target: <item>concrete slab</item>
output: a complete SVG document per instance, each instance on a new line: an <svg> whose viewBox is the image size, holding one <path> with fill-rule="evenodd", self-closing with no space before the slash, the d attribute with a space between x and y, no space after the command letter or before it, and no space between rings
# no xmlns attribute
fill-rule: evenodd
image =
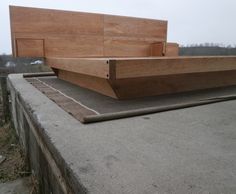
<svg viewBox="0 0 236 194"><path fill-rule="evenodd" d="M141 193L180 193L236 193L236 101L230 101L219 103L143 116L84 125L65 112L22 78L22 75L9 75L9 82L11 93L28 112L32 121L39 129L38 131L56 163L66 182L74 193ZM16 128L19 122L15 121Z"/></svg>
<svg viewBox="0 0 236 194"><path fill-rule="evenodd" d="M0 193L3 194L31 194L32 192L31 193L32 188L31 188L32 186L30 182L30 178L20 178L22 179L18 179L10 182L2 183L0 183Z"/></svg>

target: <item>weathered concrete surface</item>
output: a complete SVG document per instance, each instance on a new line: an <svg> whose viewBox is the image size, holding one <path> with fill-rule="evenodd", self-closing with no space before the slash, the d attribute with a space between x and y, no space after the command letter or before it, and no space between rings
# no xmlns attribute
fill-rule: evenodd
<svg viewBox="0 0 236 194"><path fill-rule="evenodd" d="M22 179L17 179L17 180L5 183L0 183L0 193L3 194L31 194L31 190L32 190L29 178L20 178Z"/></svg>
<svg viewBox="0 0 236 194"><path fill-rule="evenodd" d="M177 194L194 193L235 194L236 192L236 101L231 101L185 109L129 118L84 125L65 112L23 79L21 75L10 75L9 82L12 98L13 115L17 115L14 106L21 112L20 106L24 107L30 116L25 123L30 121L37 126L37 132L43 143L41 155L45 157L44 163L48 166L46 173L55 178L47 178L44 187L52 185L45 191L55 193L54 185L58 185L58 190L62 193L61 185L66 185L74 193L133 193L173 193ZM19 122L19 117L14 121L17 128L21 128ZM62 183L57 177L59 172L63 177ZM34 165L39 165L40 161L35 160ZM50 164L54 162L48 162L48 158L54 161L55 165ZM19 130L19 134L25 132ZM25 144L29 141L25 138ZM48 148L49 153L45 154ZM32 126L27 128L31 130Z"/></svg>

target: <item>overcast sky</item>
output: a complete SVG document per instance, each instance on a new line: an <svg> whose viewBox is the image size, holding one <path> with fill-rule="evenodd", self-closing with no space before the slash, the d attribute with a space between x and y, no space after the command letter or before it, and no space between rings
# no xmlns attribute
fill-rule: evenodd
<svg viewBox="0 0 236 194"><path fill-rule="evenodd" d="M227 45L230 44L234 46L236 45L236 0L159 0L0 0L0 53L11 53L10 27L9 22L9 5L27 6L29 7L48 8L66 10L80 11L120 15L140 17L156 19L161 19L168 20L168 41L173 42L177 42L183 45L195 43L203 43L207 42L214 43L219 43Z"/></svg>

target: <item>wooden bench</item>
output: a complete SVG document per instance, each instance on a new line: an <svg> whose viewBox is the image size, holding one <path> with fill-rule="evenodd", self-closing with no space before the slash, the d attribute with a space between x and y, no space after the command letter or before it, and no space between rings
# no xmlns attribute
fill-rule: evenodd
<svg viewBox="0 0 236 194"><path fill-rule="evenodd" d="M47 63L54 71L59 78L76 84L114 98L123 99L171 93L232 85L236 85L236 57L179 57L178 54L179 47L177 43L167 43L167 21L118 16L98 14L41 9L10 6L10 11L13 55L17 57L26 56L45 57Z"/></svg>

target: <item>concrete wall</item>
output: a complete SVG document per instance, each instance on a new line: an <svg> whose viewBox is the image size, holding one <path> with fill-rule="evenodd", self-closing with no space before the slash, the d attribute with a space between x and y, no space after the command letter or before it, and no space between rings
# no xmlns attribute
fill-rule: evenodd
<svg viewBox="0 0 236 194"><path fill-rule="evenodd" d="M8 78L8 89L10 93L10 105L12 120L21 144L25 153L26 161L29 169L35 177L37 177L39 189L40 193L45 194L81 193L85 193L82 189L78 188L79 184L73 180L74 178L70 171L66 166L64 162L55 150L50 139L47 135L44 130L36 120L33 112L27 104L22 98L21 95L13 85L13 84Z"/></svg>
<svg viewBox="0 0 236 194"><path fill-rule="evenodd" d="M235 126L236 100L165 112L90 124L82 124L58 106L30 84L20 75L11 75L7 78L11 96L11 106L14 124L26 153L30 169L38 179L41 193L50 193L54 194L71 193L114 194L133 193L137 194L150 193L173 193L177 194L194 193L236 193L236 153L236 133Z"/></svg>
<svg viewBox="0 0 236 194"><path fill-rule="evenodd" d="M23 148L26 155L26 160L31 171L33 175L35 175L38 179L39 189L40 193L49 193L62 194L64 193L62 189L60 184L55 177L50 167L49 162L45 157L44 152L39 145L38 141L37 141L34 133L33 132L32 124L30 120L28 115L23 111L22 104L20 100L17 96L13 88L11 88L11 109L13 121L18 135Z"/></svg>

